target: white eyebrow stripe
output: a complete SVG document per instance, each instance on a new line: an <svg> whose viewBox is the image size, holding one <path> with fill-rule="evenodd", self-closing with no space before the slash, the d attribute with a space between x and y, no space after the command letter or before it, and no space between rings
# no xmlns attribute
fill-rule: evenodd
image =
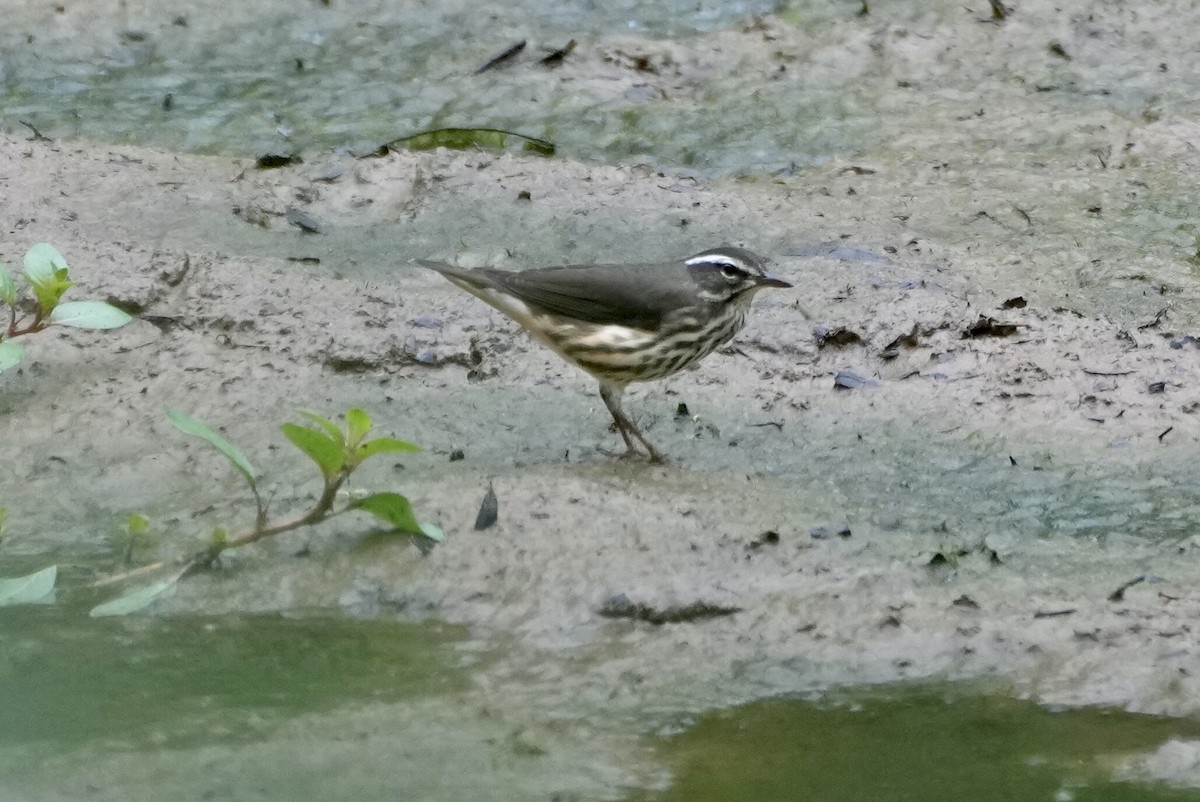
<svg viewBox="0 0 1200 802"><path fill-rule="evenodd" d="M700 255L685 260L685 265L693 265L705 263L732 267L739 270L745 270L744 266L731 258L717 255Z"/></svg>

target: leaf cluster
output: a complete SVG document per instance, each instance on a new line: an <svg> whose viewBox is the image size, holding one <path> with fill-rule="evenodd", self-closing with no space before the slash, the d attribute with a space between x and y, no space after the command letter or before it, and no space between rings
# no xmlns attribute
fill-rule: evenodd
<svg viewBox="0 0 1200 802"><path fill-rule="evenodd" d="M254 527L232 535L222 526L213 531L209 546L163 576L164 562L143 566L95 584L104 585L149 573L161 574L156 580L92 609L92 616L122 615L141 609L169 591L187 574L215 563L223 551L353 511L362 511L385 523L393 531L435 542L443 539L443 533L432 524L418 520L407 497L396 492L377 492L340 502L339 492L362 463L381 454L420 452L415 444L389 437L370 438L373 422L366 412L357 408L347 411L344 427L319 414L301 412L308 424L283 423L282 434L316 465L324 487L313 507L295 518L274 522L259 489L260 474L240 450L212 428L183 412L167 411L168 420L183 433L201 439L225 456L246 481L256 502ZM133 320L127 313L107 303L93 300L63 301L73 285L64 256L50 244L40 242L24 255L23 276L29 288L23 293L7 268L0 263L0 373L21 363L26 351L12 340L55 325L97 330L120 328ZM57 573L55 565L24 577L0 579L0 606L52 599ZM147 540L151 524L147 517L134 513L114 539L128 564L136 548ZM7 511L0 507L0 542L3 538Z"/></svg>
<svg viewBox="0 0 1200 802"><path fill-rule="evenodd" d="M391 453L413 453L422 450L416 444L390 437L369 438L373 423L366 411L356 408L347 412L345 429L328 418L309 412L300 413L310 425L286 423L281 426L282 434L313 462L322 477L323 489L316 503L300 516L273 522L259 489L260 473L239 449L211 427L180 411L166 411L169 421L183 433L201 439L225 456L246 481L255 498L255 526L231 536L224 526L215 529L207 547L163 575L166 563L155 563L94 583L102 586L152 572L158 575L154 581L137 587L92 609L92 617L125 615L141 609L174 590L176 583L190 573L215 563L222 552L301 527L314 525L334 516L353 511L364 512L385 523L392 531L438 543L445 537L437 526L418 520L407 497L396 492L377 492L340 502L339 491L354 472L369 458ZM56 575L54 565L29 576L0 580L0 606L52 599ZM136 545L146 537L152 525L148 518L136 513L128 518L119 536L127 564ZM3 534L6 511L0 507L0 538Z"/></svg>
<svg viewBox="0 0 1200 802"><path fill-rule="evenodd" d="M62 301L64 294L73 286L65 259L57 249L46 243L38 243L24 255L23 274L32 295L27 301L8 269L0 262L0 309L7 307L7 325L0 325L0 372L18 365L25 357L25 348L11 340L17 337L39 332L52 325L98 330L119 328L132 320L131 316L108 303L92 300Z"/></svg>
<svg viewBox="0 0 1200 802"><path fill-rule="evenodd" d="M376 492L339 504L339 491L350 477L366 460L382 454L419 452L421 447L406 441L388 437L369 438L374 423L365 411L355 408L348 411L344 428L324 416L309 412L300 412L309 425L286 423L281 426L283 435L314 463L322 478L323 489L314 505L300 516L281 521L272 521L259 489L260 473L240 450L222 435L197 419L178 411L167 411L168 420L183 433L203 440L228 459L245 480L255 499L255 526L234 536L221 526L215 530L208 546L168 576L132 590L93 609L92 616L123 615L141 609L172 589L177 581L191 572L214 563L225 550L238 547L297 528L314 525L334 516L353 511L365 512L384 522L392 531L437 542L444 538L437 526L417 520L408 498L396 492ZM130 533L136 524L138 536L143 535L148 525L142 520L130 518Z"/></svg>

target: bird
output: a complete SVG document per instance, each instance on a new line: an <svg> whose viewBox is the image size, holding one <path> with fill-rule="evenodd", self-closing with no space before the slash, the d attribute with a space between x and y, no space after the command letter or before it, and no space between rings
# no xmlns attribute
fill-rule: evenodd
<svg viewBox="0 0 1200 802"><path fill-rule="evenodd" d="M763 288L791 288L792 283L765 272L765 260L745 248L724 245L675 261L652 264L569 265L510 271L488 268L461 268L437 261L417 260L418 264L433 271L513 319L534 338L599 381L600 394L631 457L647 457L651 463L664 463L667 457L648 440L622 408L622 397L627 384L663 379L694 364L734 337L743 328L755 294Z"/></svg>

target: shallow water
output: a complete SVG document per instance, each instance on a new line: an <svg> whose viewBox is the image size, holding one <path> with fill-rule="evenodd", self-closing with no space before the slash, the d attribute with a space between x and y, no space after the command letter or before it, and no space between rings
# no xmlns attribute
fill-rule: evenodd
<svg viewBox="0 0 1200 802"><path fill-rule="evenodd" d="M984 158L996 143L1037 158L1074 154L1092 129L1196 102L1193 66L1171 58L1175 34L1159 17L1188 13L1184 8L1137 15L1107 8L1084 19L1062 14L1056 40L1070 58L1047 56L1046 43L1019 36L994 57L960 62L958 53L1002 40L1004 30L954 2L874 10L865 16L846 3L588 3L438 4L437 14L421 3L297 4L277 1L247 6L166 3L95 15L85 6L10 7L0 45L0 104L5 128L16 131L24 119L50 136L145 144L196 152L243 154L345 147L363 149L423 130L449 126L506 128L557 142L567 158L606 163L637 160L704 173L763 175L896 146L898 156L929 145L923 138L952 139L959 157ZM507 68L473 74L488 59L520 40L529 40L526 52ZM977 113L986 104L990 122L984 134L963 133L954 120ZM574 38L580 48L554 71L537 60ZM947 26L971 14L977 29L966 39ZM775 11L787 30L757 27L760 15ZM1037 126L1012 123L1031 111L1042 119Z"/></svg>
<svg viewBox="0 0 1200 802"><path fill-rule="evenodd" d="M120 15L115 26L90 41L74 36L89 13L69 6L62 14L23 12L0 40L0 107L6 110L4 126L15 131L24 119L51 136L153 145L196 152L246 154L283 150L372 146L427 129L451 126L507 128L559 142L568 156L599 161L619 159L665 141L687 126L690 110L655 102L656 93L607 96L603 86L560 85L558 73L538 65L536 61L575 38L583 47L616 33L652 44L657 37L689 38L710 30L739 25L777 4L760 1L737 3L505 3L486 11L468 3L439 4L435 14L424 3L322 4L269 3L235 7L160 4L143 12ZM473 75L477 67L523 38L530 40L526 54L511 69ZM700 132L684 138L672 157L681 163L697 159Z"/></svg>
<svg viewBox="0 0 1200 802"><path fill-rule="evenodd" d="M775 700L711 714L683 734L660 739L658 755L677 771L675 784L665 793L632 796L639 800L826 800L841 802L880 800L936 802L943 800L1073 800L1077 802L1157 801L1195 799L1195 791L1126 782L1120 769L1135 755L1153 751L1170 739L1196 739L1200 729L1194 722L1171 721L1098 709L1052 711L1003 696L974 695L967 689L918 687L842 695L818 702Z"/></svg>
<svg viewBox="0 0 1200 802"><path fill-rule="evenodd" d="M0 784L23 800L62 798L153 799L168 795L214 799L372 798L457 799L483 792L491 799L527 799L554 792L578 799L685 800L774 799L854 800L1051 799L1102 802L1194 799L1194 792L1132 782L1141 760L1173 739L1186 744L1200 736L1197 723L1093 709L1056 712L971 686L905 687L864 691L833 691L811 700L768 700L692 718L646 712L634 728L662 735L623 741L643 762L659 766L659 778L620 776L607 763L614 758L603 750L587 753L611 724L586 718L559 725L562 743L551 743L458 696L472 685L489 683L486 652L455 653L462 632L379 621L248 616L144 618L92 621L63 606L0 610L6 652L0 676L6 723L0 736Z"/></svg>
<svg viewBox="0 0 1200 802"><path fill-rule="evenodd" d="M12 608L1 611L6 655L0 682L5 700L6 726L0 736L0 747L43 741L58 744L112 738L133 746L185 746L217 738L254 738L279 719L359 701L389 701L454 689L463 681L453 666L453 630L372 621L256 616L87 619L86 611L58 606Z"/></svg>
<svg viewBox="0 0 1200 802"><path fill-rule="evenodd" d="M61 604L0 609L5 656L0 663L0 696L4 701L4 725L0 730L0 786L23 789L19 799L44 798L92 777L95 793L145 798L168 791L171 776L188 774L196 754L213 747L235 750L270 741L290 722L355 706L386 705L449 694L465 686L454 644L464 634L451 628L316 617L236 616L131 617L100 620L87 619L85 607ZM105 775L128 756L146 772L137 788L122 789ZM83 780L66 770L47 770L48 765L77 754ZM347 736L331 727L323 736L334 742ZM175 792L187 796L204 791L175 786Z"/></svg>

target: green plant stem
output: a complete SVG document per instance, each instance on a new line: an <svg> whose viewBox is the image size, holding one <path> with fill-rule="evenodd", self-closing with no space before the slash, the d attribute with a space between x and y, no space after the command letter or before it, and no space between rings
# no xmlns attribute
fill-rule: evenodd
<svg viewBox="0 0 1200 802"><path fill-rule="evenodd" d="M43 320L43 316L40 308L35 314L31 323L23 328L17 328L16 307L10 307L10 322L8 328L7 337L11 338L39 332L43 330L47 327Z"/></svg>
<svg viewBox="0 0 1200 802"><path fill-rule="evenodd" d="M256 510L256 529L262 529L267 525L268 517L268 511L259 492L256 481L250 481L250 487L255 500Z"/></svg>
<svg viewBox="0 0 1200 802"><path fill-rule="evenodd" d="M146 574L153 573L163 568L166 563L165 561L160 561L138 567L116 574L108 575L89 584L88 587L93 588L103 587L121 582Z"/></svg>
<svg viewBox="0 0 1200 802"><path fill-rule="evenodd" d="M225 550L244 546L265 538L306 526L314 525L337 513L332 508L338 491L349 476L349 471L344 469L327 480L322 493L313 508L301 516L272 525L266 525L264 509L255 490L256 502L259 502L257 523L254 529L236 537L212 545L193 556L184 569L183 577L197 570L211 566Z"/></svg>

